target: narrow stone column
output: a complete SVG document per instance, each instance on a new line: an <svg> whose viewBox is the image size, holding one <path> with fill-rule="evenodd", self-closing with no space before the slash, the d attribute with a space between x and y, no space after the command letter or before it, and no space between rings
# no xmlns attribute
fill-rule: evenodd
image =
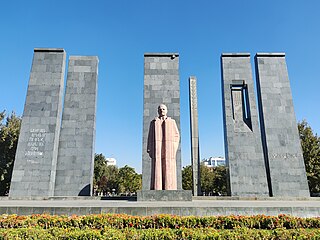
<svg viewBox="0 0 320 240"><path fill-rule="evenodd" d="M200 159L199 144L198 121L198 117L197 94L197 80L195 76L190 76L189 81L189 95L190 115L190 119L191 141L191 152L192 172L193 186L192 190L194 196L197 196L201 194L200 175Z"/></svg>
<svg viewBox="0 0 320 240"><path fill-rule="evenodd" d="M53 196L56 171L60 125L60 119L62 107L62 100L64 83L65 63L66 54L63 49L42 48L38 49L34 49L34 54L27 94L23 115L19 139L16 154L9 196L12 197L22 197L39 196L44 197Z"/></svg>
<svg viewBox="0 0 320 240"><path fill-rule="evenodd" d="M94 150L95 136L96 114L97 83L98 75L98 57L94 56L70 56L69 60L66 91L65 95L60 137L55 187L55 196L87 196L92 194L93 175L94 163Z"/></svg>

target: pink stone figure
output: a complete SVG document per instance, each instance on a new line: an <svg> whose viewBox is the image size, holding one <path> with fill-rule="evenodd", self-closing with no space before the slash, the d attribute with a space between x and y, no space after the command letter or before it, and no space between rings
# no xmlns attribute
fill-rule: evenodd
<svg viewBox="0 0 320 240"><path fill-rule="evenodd" d="M164 104L160 104L158 108L158 114L160 115L151 121L149 130L148 139L147 151L152 160L151 167L151 183L150 190L177 190L176 162L176 153L179 145L179 141L180 137L179 132L175 120L167 116L167 108Z"/></svg>

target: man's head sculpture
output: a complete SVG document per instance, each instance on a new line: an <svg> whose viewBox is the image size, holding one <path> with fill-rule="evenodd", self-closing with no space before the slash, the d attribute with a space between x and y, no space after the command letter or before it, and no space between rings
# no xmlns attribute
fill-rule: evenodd
<svg viewBox="0 0 320 240"><path fill-rule="evenodd" d="M159 117L163 117L167 116L167 112L168 112L166 105L162 104L161 103L158 107L158 111Z"/></svg>

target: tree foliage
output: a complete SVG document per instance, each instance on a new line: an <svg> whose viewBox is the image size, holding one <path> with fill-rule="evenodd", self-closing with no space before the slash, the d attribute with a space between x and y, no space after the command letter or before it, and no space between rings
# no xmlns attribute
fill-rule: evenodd
<svg viewBox="0 0 320 240"><path fill-rule="evenodd" d="M298 123L298 127L301 143L303 154L306 170L309 187L311 193L320 193L320 138L315 134L311 128L305 120Z"/></svg>
<svg viewBox="0 0 320 240"><path fill-rule="evenodd" d="M183 167L182 174L182 188L185 190L192 190L193 183L192 180L192 166L190 165Z"/></svg>
<svg viewBox="0 0 320 240"><path fill-rule="evenodd" d="M222 166L214 167L208 167L204 165L200 165L200 173L201 191L206 195L226 195L227 193L227 186L226 179L227 181L226 171L226 167ZM184 167L182 171L182 185L183 189L188 190L192 190L192 167L193 166L189 165L185 167Z"/></svg>
<svg viewBox="0 0 320 240"><path fill-rule="evenodd" d="M127 165L125 165L125 166L119 169L119 188L120 192L132 193L137 191L141 189L142 179L140 174L136 173L134 168L130 167Z"/></svg>
<svg viewBox="0 0 320 240"><path fill-rule="evenodd" d="M136 173L134 168L130 167L126 165L120 169L116 166L107 166L105 157L101 154L95 154L94 179L94 184L96 187L98 192L103 192L104 194L113 192L113 188L116 194L125 193L134 193L142 188L142 181L141 174Z"/></svg>
<svg viewBox="0 0 320 240"><path fill-rule="evenodd" d="M17 116L13 113L6 117L5 111L0 112L0 196L7 195L9 191L11 180L13 167L15 156L18 140L19 134L20 132L21 118Z"/></svg>

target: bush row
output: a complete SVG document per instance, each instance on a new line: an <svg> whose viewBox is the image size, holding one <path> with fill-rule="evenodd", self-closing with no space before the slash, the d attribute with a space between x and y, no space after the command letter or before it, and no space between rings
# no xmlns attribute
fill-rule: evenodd
<svg viewBox="0 0 320 240"><path fill-rule="evenodd" d="M104 214L80 216L62 216L42 214L42 215L37 214L29 216L5 215L0 216L0 228L8 229L11 228L23 228L34 227L36 226L43 229L48 229L53 227L64 228L76 228L83 229L87 228L98 229L110 228L117 229L133 228L138 229L155 229L168 228L172 229L185 228L202 228L225 229L247 228L252 229L271 229L269 230L280 228L292 229L303 228L320 228L320 218L302 218L285 215L273 216L258 215L254 216L207 216L203 217L189 216L155 215L156 216L133 216L121 214Z"/></svg>
<svg viewBox="0 0 320 240"><path fill-rule="evenodd" d="M291 229L285 229L263 230L243 228L231 230L218 230L210 228L206 228L188 229L184 228L178 229L121 229L105 229L101 230L87 229L79 229L75 228L69 229L53 228L49 229L29 228L21 228L17 229L0 229L0 239L120 239L165 239L169 240L174 239L320 239L320 229L299 229L295 230Z"/></svg>

